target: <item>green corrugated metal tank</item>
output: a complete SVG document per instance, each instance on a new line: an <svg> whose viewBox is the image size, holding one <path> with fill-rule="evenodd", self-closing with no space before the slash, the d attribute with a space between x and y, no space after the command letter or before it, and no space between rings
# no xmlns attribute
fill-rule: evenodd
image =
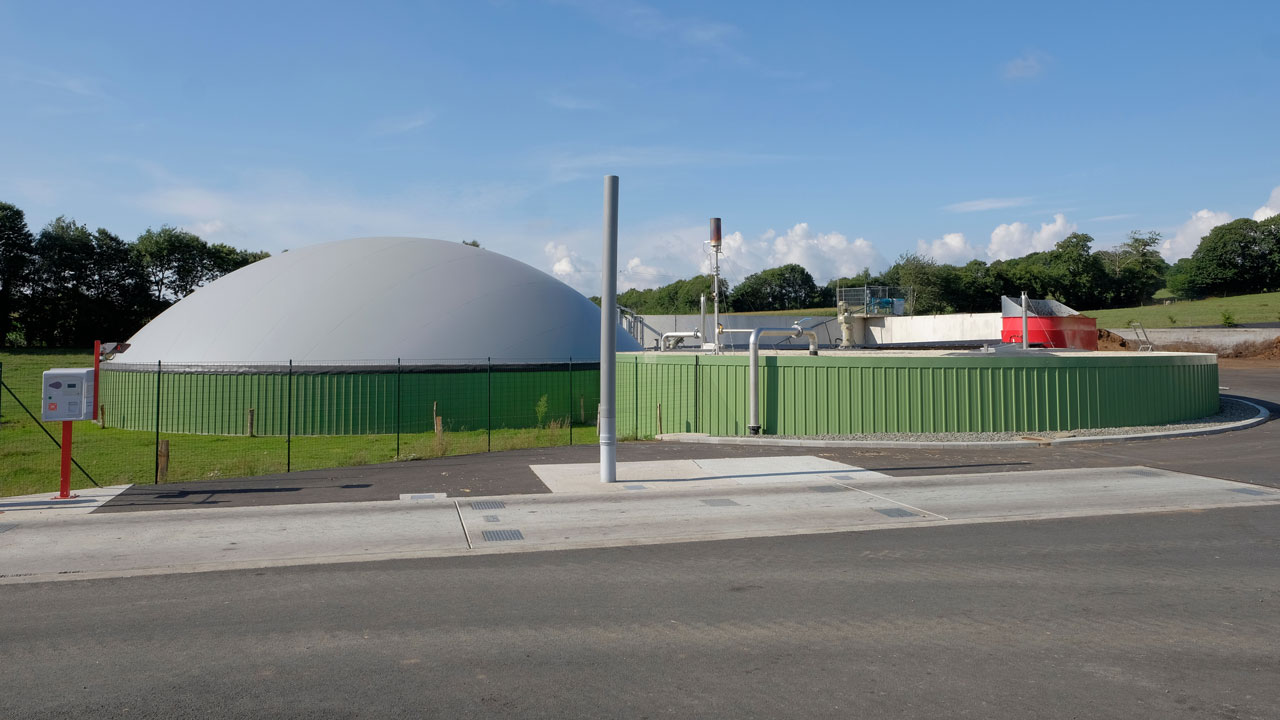
<svg viewBox="0 0 1280 720"><path fill-rule="evenodd" d="M1203 417L1218 411L1218 367L1214 355L1183 353L1094 353L1035 350L1022 353L987 353L975 351L825 351L817 357L790 353L762 354L760 398L763 433L787 435L1003 431L1027 432L1160 424ZM211 372L161 372L143 367L131 371L103 370L101 396L107 425L137 430L155 430L158 388L161 432L245 435L249 408L254 410L255 434L342 435L429 431L437 414L447 430L531 427L572 417L576 424L594 419L599 385L597 364L550 363L541 365L372 367L326 370ZM745 354L623 353L618 355L617 419L620 437L650 437L661 431L737 435L746 434L748 359Z"/></svg>

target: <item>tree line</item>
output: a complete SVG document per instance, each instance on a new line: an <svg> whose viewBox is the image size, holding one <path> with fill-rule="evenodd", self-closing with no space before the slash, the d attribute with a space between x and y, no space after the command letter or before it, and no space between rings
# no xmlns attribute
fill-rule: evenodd
<svg viewBox="0 0 1280 720"><path fill-rule="evenodd" d="M209 244L191 232L167 226L147 230L131 243L102 228L93 230L66 217L58 217L34 235L28 228L23 211L11 204L0 202L0 347L86 347L96 340L123 341L173 303L199 287L227 273L268 256L266 252L245 251L221 243Z"/></svg>
<svg viewBox="0 0 1280 720"><path fill-rule="evenodd" d="M1280 215L1260 222L1245 218L1216 227L1201 240L1193 255L1170 266L1158 252L1163 238L1159 232L1134 232L1117 248L1093 250L1094 239L1086 233L1072 233L1049 250L989 263L976 259L962 265L945 264L919 253L902 254L888 270L874 275L868 268L856 276L834 279L820 287L806 269L794 263L754 273L732 288L721 278L721 309L736 312L792 310L835 306L837 288L868 285L912 288L911 311L916 314L999 311L1001 295L1017 296L1023 291L1036 298L1052 298L1080 311L1132 306L1150 301L1155 293L1166 286L1180 299L1280 290ZM651 289L632 289L618 295L618 304L643 314L685 314L698 312L700 294L711 296L712 276L703 275Z"/></svg>

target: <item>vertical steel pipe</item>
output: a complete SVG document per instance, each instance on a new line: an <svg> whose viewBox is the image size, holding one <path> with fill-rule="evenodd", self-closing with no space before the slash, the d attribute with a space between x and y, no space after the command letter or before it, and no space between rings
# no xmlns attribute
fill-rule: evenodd
<svg viewBox="0 0 1280 720"><path fill-rule="evenodd" d="M616 295L618 216L618 177L611 175L604 178L604 205L600 349L600 474L601 482L611 483L616 481L616 387L615 383L617 310Z"/></svg>

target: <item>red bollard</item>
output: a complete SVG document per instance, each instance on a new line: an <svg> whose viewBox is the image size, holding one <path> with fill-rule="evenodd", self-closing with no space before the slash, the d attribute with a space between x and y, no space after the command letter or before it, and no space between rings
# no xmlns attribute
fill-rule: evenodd
<svg viewBox="0 0 1280 720"><path fill-rule="evenodd" d="M50 499L56 500L77 498L79 496L70 493L70 479L72 436L72 421L63 421L62 426L60 494Z"/></svg>

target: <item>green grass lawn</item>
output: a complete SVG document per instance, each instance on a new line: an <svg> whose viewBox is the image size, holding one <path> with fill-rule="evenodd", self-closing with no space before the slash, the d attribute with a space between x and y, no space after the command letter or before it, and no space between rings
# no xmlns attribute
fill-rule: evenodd
<svg viewBox="0 0 1280 720"><path fill-rule="evenodd" d="M1223 326L1225 313L1229 313L1235 323L1280 322L1280 292L1273 292L1193 301L1177 301L1169 304L1083 312L1086 316L1095 318L1099 328L1127 328L1131 321L1141 322L1146 328L1161 328L1199 326Z"/></svg>
<svg viewBox="0 0 1280 720"><path fill-rule="evenodd" d="M169 442L168 482L250 476L300 470L339 467L483 452L570 444L570 429L554 425L545 428L478 430L445 433L401 434L398 457L396 435L336 436L298 436L287 442L285 437L262 437L162 434L158 438ZM0 497L56 491L59 485L60 449L39 429L41 424L60 441L61 423L38 423L30 418L7 391L0 389ZM154 482L156 475L156 433L100 427L95 422L75 422L73 456L100 485ZM0 378L38 418L40 409L41 372L54 367L92 367L92 353L61 350L24 350L0 353ZM573 444L594 444L599 441L593 424L572 427ZM72 467L72 488L92 487L84 473Z"/></svg>

